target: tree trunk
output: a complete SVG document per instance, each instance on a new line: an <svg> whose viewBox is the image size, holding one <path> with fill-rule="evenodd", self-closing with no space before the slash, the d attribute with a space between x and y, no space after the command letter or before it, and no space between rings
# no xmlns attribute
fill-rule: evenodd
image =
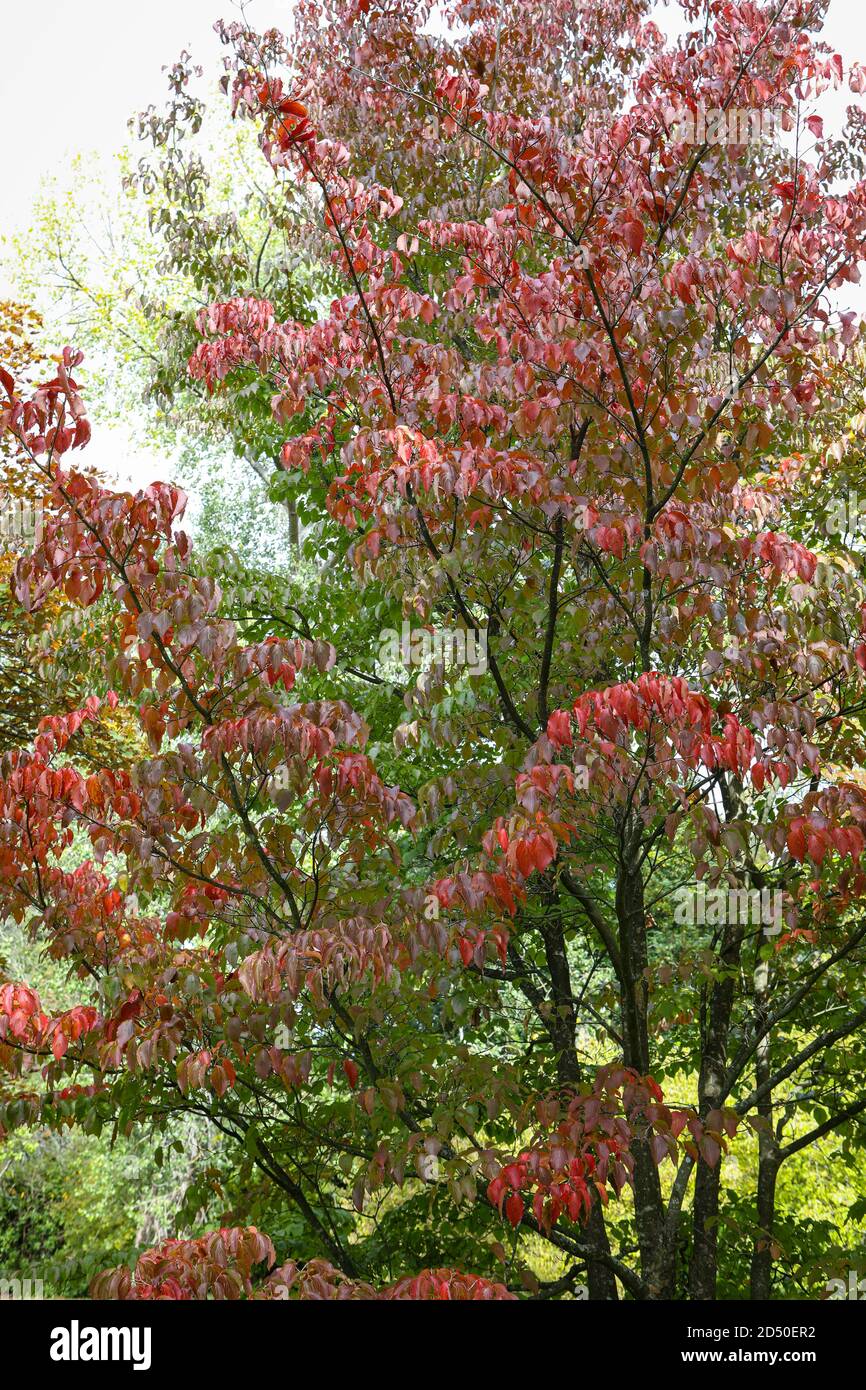
<svg viewBox="0 0 866 1390"><path fill-rule="evenodd" d="M296 506L294 500L290 500L286 503L289 520L289 537L290 547L293 557L297 557L299 550L299 520Z"/></svg>
<svg viewBox="0 0 866 1390"><path fill-rule="evenodd" d="M772 1092L768 1092L758 1103L757 1109L762 1121L758 1136L759 1161L756 1206L756 1229L751 1267L750 1296L752 1300L770 1300L772 1290L772 1250L777 1176L780 1164L779 1152L773 1129L773 1109ZM767 961L759 961L754 972L756 1017L763 1020L768 1004L769 965ZM768 1032L758 1043L756 1055L756 1087L763 1085L771 1075L770 1048L770 1036Z"/></svg>
<svg viewBox="0 0 866 1390"><path fill-rule="evenodd" d="M576 1023L575 1007L564 931L556 893L551 891L544 896L549 910L541 925L541 932L552 990L554 1011L548 1026L556 1052L556 1068L559 1085L566 1090L573 1090L581 1083L581 1071L574 1046ZM587 1281L590 1300L618 1300L615 1274L603 1264L590 1260L587 1264ZM611 1252L602 1207L596 1197L587 1222L586 1231L588 1240L600 1253L609 1256Z"/></svg>
<svg viewBox="0 0 866 1390"><path fill-rule="evenodd" d="M721 1104L727 1060L728 1040L734 997L734 971L739 961L743 932L741 925L728 924L724 930L718 964L723 975L711 988L706 1026L702 1026L702 1054L699 1081L699 1113L702 1118ZM697 1163L693 1215L693 1248L689 1274L690 1297L694 1300L712 1300L716 1299L719 1194L721 1167L721 1155L714 1167L702 1160Z"/></svg>
<svg viewBox="0 0 866 1390"><path fill-rule="evenodd" d="M622 963L621 1008L625 1064L643 1076L650 1072L648 1024L648 999L646 921L643 878L639 868L635 867L636 854L626 854L617 883L616 904L620 933L620 951ZM642 1277L649 1287L651 1298L665 1299L673 1297L675 1260L674 1255L665 1239L664 1207L658 1168L647 1143L636 1140L633 1145L635 1215L640 1253Z"/></svg>

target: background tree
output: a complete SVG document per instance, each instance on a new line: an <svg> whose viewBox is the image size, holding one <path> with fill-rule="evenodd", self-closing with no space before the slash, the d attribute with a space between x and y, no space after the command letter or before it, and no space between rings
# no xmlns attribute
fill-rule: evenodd
<svg viewBox="0 0 866 1390"><path fill-rule="evenodd" d="M270 293L285 313L308 315L311 297L322 289L313 263L299 242L292 197L267 185L251 133L228 122L225 104L185 53L167 72L169 98L163 108L152 106L130 122L134 142L108 170L78 159L63 186L45 189L32 226L19 241L15 274L25 290L95 359L94 403L102 418L132 419L154 446L169 451L195 490L203 512L198 529L248 559L253 550L273 568L287 568L289 547L298 549L297 518L289 498L289 522L280 508L268 506L267 487L282 440L257 376L250 371L233 391L214 399L188 378L187 361L197 341L194 317L210 302L237 294Z"/></svg>
<svg viewBox="0 0 866 1390"><path fill-rule="evenodd" d="M33 735L43 715L70 709L83 697L83 677L101 635L96 613L82 614L55 598L36 614L26 614L9 592L8 583L17 557L41 535L44 481L13 437L5 433L0 442L3 487L0 496L0 564L5 590L0 618L0 752L21 745ZM0 350L8 370L20 381L36 383L48 364L38 344L43 329L40 315L26 305L0 301ZM110 715L106 728L87 732L76 748L82 758L102 763L109 755L128 760L138 748L136 731L120 714ZM51 653L52 660L39 660L43 653Z"/></svg>

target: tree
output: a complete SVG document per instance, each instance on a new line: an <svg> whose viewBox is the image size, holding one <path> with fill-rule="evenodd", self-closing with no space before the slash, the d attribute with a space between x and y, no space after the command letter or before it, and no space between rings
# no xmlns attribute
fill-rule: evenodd
<svg viewBox="0 0 866 1390"><path fill-rule="evenodd" d="M298 548L297 517L288 497L289 518L266 502L283 435L271 412L265 385L253 371L239 377L232 390L214 398L188 376L187 361L197 342L195 315L211 302L240 294L269 294L282 313L309 318L311 297L329 292L328 274L318 274L300 244L292 191L267 185L253 134L238 123L232 126L223 96L210 91L185 51L167 72L168 99L162 107L152 105L129 122L134 140L106 169L78 158L64 177L44 189L30 227L16 243L15 279L93 359L89 397L102 420L115 415L173 456L202 499L206 522L224 544L229 534L238 553L249 552L251 536L262 550L264 514L273 513L271 564Z"/></svg>
<svg viewBox="0 0 866 1390"><path fill-rule="evenodd" d="M23 981L0 986L0 1058L22 1087L3 1115L6 1127L29 1118L158 1131L181 1112L206 1115L302 1217L305 1248L260 1281L279 1256L253 1224L161 1247L95 1283L98 1297L492 1297L569 1295L584 1273L591 1298L714 1298L725 1244L721 1175L730 1145L758 1150L749 1226L752 1296L769 1297L777 1254L775 1180L783 1161L827 1140L850 1146L864 1114L863 736L864 594L858 570L804 544L802 437L833 487L838 404L861 360L854 316L831 309L864 258L866 188L806 104L844 70L818 40L823 4L712 2L673 49L645 21L645 6L444 5L452 37L425 34L426 6L333 0L334 24L320 32L299 6L300 43L228 25L233 111L256 122L276 180L301 187L342 289L312 324L250 294L208 307L189 368L216 393L252 370L267 382L293 488L320 498L343 535L312 610L354 605L361 632L388 624L362 666L322 638L298 594L228 620L219 582L198 568L172 485L115 495L66 463L89 434L71 349L50 383L31 394L5 372L3 422L42 471L49 489L43 540L16 565L12 591L28 612L58 589L74 604L114 603L116 641L91 699L3 761L2 903L71 963L87 990L80 1005L52 1018ZM117 690L137 702L152 756L131 769L80 774L66 749ZM418 1211L447 1198L455 1207L429 1260L413 1244ZM741 113L779 121L790 142L741 138ZM532 1258L545 1245L564 1256L558 1275L539 1286ZM63 855L85 838L93 858L69 873ZM404 618L421 629L391 645ZM422 170L431 190L418 216Z"/></svg>
<svg viewBox="0 0 866 1390"><path fill-rule="evenodd" d="M20 746L31 738L43 714L66 711L86 696L81 669L100 640L98 613L82 613L65 605L56 596L36 613L25 613L9 592L9 578L18 554L40 535L45 482L9 434L5 434L0 442L3 478L0 494L0 566L5 590L0 609L0 751ZM4 362L20 381L37 381L48 362L36 344L44 330L40 316L31 307L8 300L0 303L0 341ZM141 750L135 727L120 712L86 733L75 750L83 759L101 763L111 755L123 762Z"/></svg>

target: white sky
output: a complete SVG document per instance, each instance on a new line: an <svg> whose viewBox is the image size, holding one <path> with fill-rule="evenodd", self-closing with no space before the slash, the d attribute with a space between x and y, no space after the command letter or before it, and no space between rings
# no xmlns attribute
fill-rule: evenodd
<svg viewBox="0 0 866 1390"><path fill-rule="evenodd" d="M4 130L3 177L0 181L0 230L25 227L28 207L43 173L62 169L65 154L93 150L110 156L128 140L127 119L152 102L163 103L167 91L161 68L172 64L185 46L197 61L214 67L224 51L213 31L214 20L240 18L240 8L230 0L146 0L140 4L117 0L0 0L0 129ZM287 25L291 0L251 0L245 8L249 19L262 27Z"/></svg>
<svg viewBox="0 0 866 1390"><path fill-rule="evenodd" d="M68 154L93 151L109 157L127 142L129 116L153 102L162 102L166 91L162 68L174 61L183 47L191 49L194 59L211 68L220 61L221 47L213 31L214 19L238 17L239 9L231 0L148 0L136 6L119 0L0 0L0 129L4 133L0 163L0 253L3 235L24 230L42 175L62 172ZM846 67L853 61L866 62L866 0L832 0L824 37L842 54ZM139 452L122 430L104 431L101 440L91 445L90 460L114 475L141 478L153 470L155 461ZM257 27L287 27L292 0L248 0L246 14ZM827 97L822 105L828 129L852 98L844 91ZM682 12L658 7L659 24ZM0 294L10 292L0 269Z"/></svg>
<svg viewBox="0 0 866 1390"><path fill-rule="evenodd" d="M4 250L4 238L26 230L42 177L58 173L64 187L63 171L70 155L94 152L109 159L129 141L128 118L152 103L163 104L168 93L163 68L172 64L185 47L210 72L218 71L224 50L212 28L216 19L240 18L240 8L230 0L146 0L138 6L119 0L0 0L0 127L4 132L4 146L0 160L0 257ZM141 486L168 474L171 466L135 441L134 430L95 422L87 461L125 486ZM292 0L249 0L245 10L250 21L260 27L287 27ZM0 263L0 297L15 290Z"/></svg>

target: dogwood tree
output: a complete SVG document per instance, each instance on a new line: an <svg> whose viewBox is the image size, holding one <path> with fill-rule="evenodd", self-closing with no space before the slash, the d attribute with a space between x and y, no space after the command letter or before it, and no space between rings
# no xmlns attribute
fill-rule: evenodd
<svg viewBox="0 0 866 1390"><path fill-rule="evenodd" d="M2 1120L165 1131L180 1112L204 1115L293 1207L305 1226L307 1264L250 1225L164 1245L96 1281L96 1297L486 1298L567 1295L584 1279L591 1298L714 1298L725 1251L719 1187L731 1146L758 1164L748 1225L753 1297L770 1297L779 1244L774 1193L783 1163L830 1136L844 1149L857 1133L863 1069L864 617L859 566L834 541L803 543L805 486L817 467L828 489L840 467L838 404L861 360L855 315L838 308L864 257L866 186L857 179L862 116L852 112L850 146L827 139L809 103L829 86L865 84L819 41L823 3L685 3L688 33L667 45L642 4L518 3L300 2L293 37L223 26L232 110L258 125L266 172L298 194L340 290L313 322L278 318L271 302L248 294L205 309L189 372L216 394L246 375L268 381L290 486L324 513L318 583L227 617L221 583L201 568L181 524L184 496L164 482L133 495L109 491L69 462L90 437L75 351L65 350L52 380L32 393L4 371L2 422L41 469L50 493L42 541L15 566L13 595L29 611L58 590L84 608L106 595L116 607L115 639L84 708L45 720L33 744L4 756L0 789L2 905L81 977L81 1005L53 1017L22 980L0 985L0 1055L13 1091ZM471 673L447 661L399 672L330 640L353 611L362 633L410 626L484 631L487 669ZM151 755L131 769L78 770L74 739L118 700L136 705ZM451 1205L422 1261L410 1235L417 1212ZM540 1285L531 1263L545 1246L562 1256L561 1274ZM67 851L87 841L91 856L71 871Z"/></svg>

